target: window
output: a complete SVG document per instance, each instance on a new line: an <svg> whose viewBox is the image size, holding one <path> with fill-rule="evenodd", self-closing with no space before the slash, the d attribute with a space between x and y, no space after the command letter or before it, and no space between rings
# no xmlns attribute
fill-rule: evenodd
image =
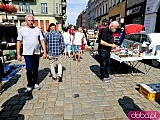
<svg viewBox="0 0 160 120"><path fill-rule="evenodd" d="M56 3L56 14L59 14L59 10L58 3Z"/></svg>
<svg viewBox="0 0 160 120"><path fill-rule="evenodd" d="M142 34L141 43L145 42L149 42L150 44L150 41L148 37L146 36L148 35Z"/></svg>
<svg viewBox="0 0 160 120"><path fill-rule="evenodd" d="M112 0L110 0L110 7L112 7Z"/></svg>
<svg viewBox="0 0 160 120"><path fill-rule="evenodd" d="M97 9L97 18L99 16L98 11Z"/></svg>
<svg viewBox="0 0 160 120"><path fill-rule="evenodd" d="M23 2L19 2L19 12L24 12Z"/></svg>
<svg viewBox="0 0 160 120"><path fill-rule="evenodd" d="M103 13L101 14L104 14L104 5L103 8Z"/></svg>
<svg viewBox="0 0 160 120"><path fill-rule="evenodd" d="M116 0L114 0L113 6L114 5L116 5Z"/></svg>
<svg viewBox="0 0 160 120"><path fill-rule="evenodd" d="M106 14L108 11L108 7L106 3Z"/></svg>
<svg viewBox="0 0 160 120"><path fill-rule="evenodd" d="M30 12L30 3L26 3L26 12Z"/></svg>
<svg viewBox="0 0 160 120"><path fill-rule="evenodd" d="M41 3L41 13L47 13L48 12L47 9L47 3Z"/></svg>
<svg viewBox="0 0 160 120"><path fill-rule="evenodd" d="M131 40L136 42L140 42L140 39L141 35L139 34L133 34L130 39Z"/></svg>
<svg viewBox="0 0 160 120"><path fill-rule="evenodd" d="M100 17L102 15L102 11L100 7Z"/></svg>
<svg viewBox="0 0 160 120"><path fill-rule="evenodd" d="M132 35L126 35L124 39L129 39L131 36Z"/></svg>

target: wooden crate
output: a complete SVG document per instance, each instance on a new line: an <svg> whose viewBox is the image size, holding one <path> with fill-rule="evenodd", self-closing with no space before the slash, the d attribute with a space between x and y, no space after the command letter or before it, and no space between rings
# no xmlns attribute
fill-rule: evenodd
<svg viewBox="0 0 160 120"><path fill-rule="evenodd" d="M140 91L139 92L145 97L149 100L153 101L154 100L160 100L160 83L156 83L158 84L140 84Z"/></svg>

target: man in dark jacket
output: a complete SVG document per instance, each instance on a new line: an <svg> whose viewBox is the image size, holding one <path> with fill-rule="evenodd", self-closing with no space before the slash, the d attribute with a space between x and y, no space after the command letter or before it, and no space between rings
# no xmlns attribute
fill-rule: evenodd
<svg viewBox="0 0 160 120"><path fill-rule="evenodd" d="M99 51L100 63L100 72L102 81L107 82L112 78L108 75L110 75L110 54L111 48L116 48L114 47L118 46L113 43L114 40L112 34L117 31L115 30L119 27L119 23L116 21L114 21L110 23L109 27L107 27L103 29L102 30L100 34L100 38L98 50Z"/></svg>

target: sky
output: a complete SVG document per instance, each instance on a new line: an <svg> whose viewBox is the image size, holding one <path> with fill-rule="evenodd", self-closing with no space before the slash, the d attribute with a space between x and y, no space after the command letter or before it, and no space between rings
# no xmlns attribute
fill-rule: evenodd
<svg viewBox="0 0 160 120"><path fill-rule="evenodd" d="M67 2L67 23L74 25L76 25L76 20L79 14L86 8L88 1L89 0L66 0Z"/></svg>

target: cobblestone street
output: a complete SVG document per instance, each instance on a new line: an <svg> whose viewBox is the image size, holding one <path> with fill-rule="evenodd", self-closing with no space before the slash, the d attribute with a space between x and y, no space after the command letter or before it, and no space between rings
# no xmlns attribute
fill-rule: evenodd
<svg viewBox="0 0 160 120"><path fill-rule="evenodd" d="M160 111L160 107L159 102L147 100L143 95L138 92L139 84L159 83L160 77L160 72L159 68L152 67L147 75L140 75L134 76L130 75L114 76L113 80L106 83L101 81L98 74L99 72L99 63L86 51L82 56L83 58L80 62L74 61L66 56L63 57L63 82L54 81L49 77L50 73L48 60L40 59L39 76L39 84L41 88L40 90L33 90L33 98L28 98L24 92L27 85L25 72L25 67L22 68L21 71L14 76L8 81L3 83L3 87L5 90L0 97L0 120L64 120L123 120L127 120L127 116L128 112L135 110L156 111ZM24 62L13 61L11 64L19 64Z"/></svg>

